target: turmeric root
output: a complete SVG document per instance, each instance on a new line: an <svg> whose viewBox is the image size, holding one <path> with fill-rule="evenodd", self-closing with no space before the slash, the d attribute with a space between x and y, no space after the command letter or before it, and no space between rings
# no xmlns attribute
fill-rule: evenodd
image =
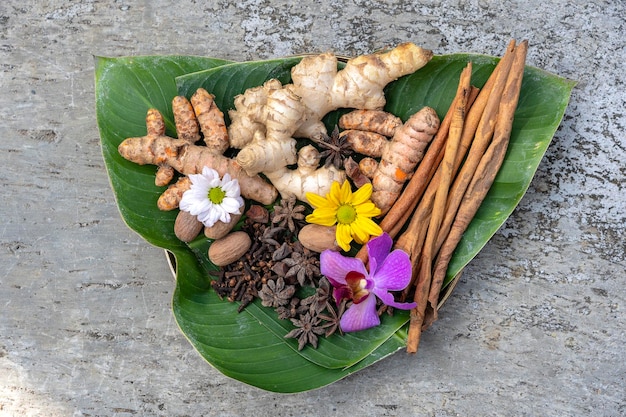
<svg viewBox="0 0 626 417"><path fill-rule="evenodd" d="M189 111L190 106L184 97L174 98L173 103L176 126L182 129L183 138L177 139L166 136L162 116L157 110L149 109L146 121L149 133L145 136L125 139L117 149L124 158L141 165L150 164L160 166L159 170L172 169L184 175L200 173L204 166L213 168L222 176L227 173L239 182L242 196L269 205L277 198L277 192L274 187L259 176L248 176L241 168L237 162L223 155L224 141L227 141L227 132L223 119L223 115L212 102L214 97L202 89L192 96L192 101L198 103L194 113ZM198 124L195 112L201 115L200 126L202 132L216 137L205 136L205 142L211 146L201 146L193 144L200 136L192 132ZM165 207L177 206L176 196L180 189L174 189L168 197L168 202L163 202Z"/></svg>
<svg viewBox="0 0 626 417"><path fill-rule="evenodd" d="M295 163L297 156L295 138L314 139L327 132L322 120L327 113L338 108L381 109L385 105L384 87L390 82L404 75L410 74L425 65L432 58L432 52L421 48L411 43L406 43L384 53L361 56L348 61L344 69L337 71L337 58L330 53L303 58L301 62L292 68L292 84L279 87L279 82L272 80L259 87L250 89L235 99L235 109L229 113L232 121L229 131L231 146L241 149L236 160L249 175L264 174L269 178L281 178L273 172L285 173L285 166ZM279 188L293 183L286 180L275 185L281 193L298 194L298 190ZM322 190L310 190L319 195L325 194Z"/></svg>
<svg viewBox="0 0 626 417"><path fill-rule="evenodd" d="M411 176L416 166L422 158L426 148L439 128L439 120L435 110L429 107L424 107L408 119L406 123L398 126L393 115L385 117L383 112L373 112L355 111L342 116L341 125L356 129L342 132L355 151L370 157L381 157L380 161L377 165L371 158L363 158L361 172L365 175L372 178L373 191L372 200L381 210L383 214L387 212L398 197L404 184ZM393 133L393 137L389 140L379 132ZM372 129L377 131L368 131L364 129Z"/></svg>
<svg viewBox="0 0 626 417"><path fill-rule="evenodd" d="M377 132L357 129L351 129L349 130L345 130L341 132L340 136L346 140L354 151L370 157L381 157L385 148L387 147L389 138ZM366 129L365 125L362 129Z"/></svg>
<svg viewBox="0 0 626 417"><path fill-rule="evenodd" d="M368 110L360 109L348 113L341 116L339 120L339 127L345 130L349 130L356 129L361 131L374 132L387 137L392 137L396 129L402 125L402 120L398 117L388 112L380 110Z"/></svg>
<svg viewBox="0 0 626 417"><path fill-rule="evenodd" d="M157 206L160 210L165 211L169 211L178 208L181 199L185 191L191 188L191 181L188 176L184 176L179 178L176 182L168 187L160 196L157 201Z"/></svg>

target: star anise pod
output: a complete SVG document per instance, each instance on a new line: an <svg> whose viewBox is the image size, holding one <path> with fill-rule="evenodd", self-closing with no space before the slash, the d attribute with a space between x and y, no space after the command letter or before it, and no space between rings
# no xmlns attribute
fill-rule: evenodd
<svg viewBox="0 0 626 417"><path fill-rule="evenodd" d="M297 327L285 335L285 338L298 338L298 350L302 350L306 344L310 344L315 348L317 348L318 342L318 335L324 334L325 330L319 326L320 322L318 318L313 316L308 312L298 319L292 318L291 322Z"/></svg>
<svg viewBox="0 0 626 417"><path fill-rule="evenodd" d="M325 159L325 167L329 167L332 163L337 169L342 169L343 167L344 160L353 153L350 143L347 140L346 136L340 136L338 127L336 125L330 136L323 133L320 138L316 142L322 150L320 153L320 157Z"/></svg>
<svg viewBox="0 0 626 417"><path fill-rule="evenodd" d="M324 277L322 277L319 282L316 292L312 295L302 300L302 304L308 306L309 311L314 315L318 315L324 311L327 307L327 303L331 294L331 286L329 281Z"/></svg>
<svg viewBox="0 0 626 417"><path fill-rule="evenodd" d="M300 300L294 296L287 305L281 306L276 308L276 311L278 314L279 319L289 319L294 318L299 314Z"/></svg>
<svg viewBox="0 0 626 417"><path fill-rule="evenodd" d="M291 285L286 285L283 278L281 277L275 280L268 280L261 288L258 292L258 294L261 299L262 305L268 307L277 307L289 304L295 292L295 286Z"/></svg>
<svg viewBox="0 0 626 417"><path fill-rule="evenodd" d="M325 337L328 337L335 333L338 329L340 333L342 333L339 326L341 317L345 311L347 301L343 300L336 308L330 301L327 301L326 309L329 315L321 314L318 315L319 319L323 320L324 322L321 326L325 331Z"/></svg>
<svg viewBox="0 0 626 417"><path fill-rule="evenodd" d="M300 229L302 223L305 217L304 213L305 209L305 205L297 204L296 196L292 195L287 198L281 200L280 204L276 205L272 214L271 220L272 224L276 224L280 227L287 228L293 233L296 233L298 229Z"/></svg>
<svg viewBox="0 0 626 417"><path fill-rule="evenodd" d="M290 255L292 256L281 261L284 263L290 268L287 272L285 276L287 279L295 277L301 286L305 286L308 282L314 285L315 283L315 278L320 275L319 262L314 256L310 256L310 252L307 248L302 252L295 252Z"/></svg>

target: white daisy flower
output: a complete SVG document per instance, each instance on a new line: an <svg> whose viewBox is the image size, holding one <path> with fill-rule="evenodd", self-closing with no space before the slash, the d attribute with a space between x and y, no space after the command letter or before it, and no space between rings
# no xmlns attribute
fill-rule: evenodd
<svg viewBox="0 0 626 417"><path fill-rule="evenodd" d="M188 175L192 183L191 188L184 193L179 205L180 209L194 215L207 227L212 227L218 220L227 223L231 221L231 214L241 214L240 210L244 205L244 201L240 195L240 189L237 179L231 179L230 174L225 174L221 180L217 171L208 167L204 167L201 174L192 174Z"/></svg>

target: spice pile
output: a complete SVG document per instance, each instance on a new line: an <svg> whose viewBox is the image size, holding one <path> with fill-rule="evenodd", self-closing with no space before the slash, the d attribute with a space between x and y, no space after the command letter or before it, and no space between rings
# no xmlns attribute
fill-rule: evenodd
<svg viewBox="0 0 626 417"><path fill-rule="evenodd" d="M379 324L382 312L393 313L394 308L411 310L407 351L416 353L421 332L437 319L436 307L451 255L488 191L505 156L524 71L527 43L513 41L481 90L471 85L471 63L460 73L457 94L441 122L433 108L424 107L404 121L382 110L385 104L384 89L389 82L419 70L431 59L433 52L405 43L387 52L353 58L338 72L336 57L329 53L305 58L292 69L292 83L284 85L273 79L236 97L229 127L210 93L200 88L191 98L175 97L172 104L178 138L166 137L164 119L156 109L147 112L147 136L127 139L118 147L121 156L136 163L158 165L155 183L163 187L175 179L158 200L160 210L180 210L173 229L180 240L212 239L208 257L220 269L211 286L222 299L239 303L239 312L258 298L264 307L275 309L279 318L292 321L294 328L284 336L297 339L299 350L308 345L317 347L318 337L365 329ZM321 120L328 112L342 108L356 109L340 118L338 126L329 135Z"/></svg>

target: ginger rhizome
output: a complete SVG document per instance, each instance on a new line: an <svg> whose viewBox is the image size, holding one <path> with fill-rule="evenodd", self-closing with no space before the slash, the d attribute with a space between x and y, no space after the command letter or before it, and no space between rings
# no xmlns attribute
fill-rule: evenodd
<svg viewBox="0 0 626 417"><path fill-rule="evenodd" d="M380 110L385 106L384 88L387 84L424 66L432 58L432 51L423 49L411 43L404 43L387 52L360 56L348 61L342 70L337 69L337 57L330 53L306 57L291 70L292 83L283 86L278 80L270 80L262 86L250 89L235 99L235 109L229 112L232 123L229 127L231 146L241 149L236 160L249 175L262 173L269 178L281 178L280 183L274 184L283 197L293 195L302 200L307 201L302 186L306 182L299 171L284 169L297 161L296 138L316 139L327 133L322 118L331 111L341 108ZM334 179L322 180L322 172L314 175L320 179L318 189L310 192L320 195L327 194ZM324 172L341 182L346 173L331 166Z"/></svg>
<svg viewBox="0 0 626 417"><path fill-rule="evenodd" d="M201 173L204 166L215 169L222 176L227 173L234 179L238 180L242 196L266 204L271 204L277 198L277 192L274 187L258 175L249 176L236 161L223 155L224 151L230 147L227 130L224 122L223 113L218 109L213 100L214 96L200 88L191 98L191 104L185 97L179 96L173 99L172 105L178 137L178 139L165 136L165 127L162 115L156 109L150 109L146 117L147 135L142 137L126 138L117 149L124 158L141 165L150 164L158 166L156 185L163 186L170 182L174 175L174 170L184 175ZM189 182L184 176L172 186L172 191L166 191L160 201L159 208L169 210L176 208L184 191L189 188ZM201 139L200 131L206 146L194 144Z"/></svg>
<svg viewBox="0 0 626 417"><path fill-rule="evenodd" d="M389 113L360 111L348 113L340 118L340 126L351 129L342 132L354 150L369 157L380 158L380 162L376 163L372 158L364 158L359 165L360 173L371 178L373 190L372 200L381 210L383 214L389 210L400 194L405 183L412 175L417 165L421 160L426 149L439 127L439 119L434 109L425 107L413 115L403 124L398 122L397 118ZM386 136L392 136L389 141ZM353 173L353 177L359 174Z"/></svg>

